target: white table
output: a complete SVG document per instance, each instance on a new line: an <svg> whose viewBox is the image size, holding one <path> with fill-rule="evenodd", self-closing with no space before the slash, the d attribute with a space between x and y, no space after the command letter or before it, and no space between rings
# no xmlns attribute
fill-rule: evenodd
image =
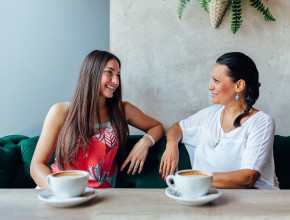
<svg viewBox="0 0 290 220"><path fill-rule="evenodd" d="M28 189L0 189L0 220L13 219L21 220L44 219L78 219L82 220L93 219L186 219L273 219L290 219L290 190L270 191L272 190L221 190L222 196L211 203L201 206L187 206L178 204L173 200L166 196L163 189L97 189L98 196L89 202L79 206L68 208L58 208L52 207L41 201L36 197L42 190Z"/></svg>

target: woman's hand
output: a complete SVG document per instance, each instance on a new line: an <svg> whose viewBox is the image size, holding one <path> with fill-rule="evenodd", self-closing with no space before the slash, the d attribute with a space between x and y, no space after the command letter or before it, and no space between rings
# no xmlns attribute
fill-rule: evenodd
<svg viewBox="0 0 290 220"><path fill-rule="evenodd" d="M160 122L153 118L152 118L145 114L135 106L128 102L123 102L124 108L125 110L126 120L128 124L143 131L151 136L155 142L159 141L163 137L165 132L163 126ZM148 148L153 145L152 140L148 136L144 136L134 147L121 167L122 172L126 166L130 163L129 168L127 172L129 175L132 171L132 176L138 171L139 175L143 168L148 152Z"/></svg>
<svg viewBox="0 0 290 220"><path fill-rule="evenodd" d="M128 168L127 174L130 174L132 171L132 175L133 175L138 171L139 175L140 174L143 168L148 152L148 150L151 145L151 140L147 137L143 137L143 138L139 140L133 148L127 158L124 162L120 170L123 171L126 166L130 163L129 170Z"/></svg>
<svg viewBox="0 0 290 220"><path fill-rule="evenodd" d="M160 175L162 172L162 178L165 179L169 174L173 174L174 172L178 170L179 152L178 148L178 144L182 138L183 134L178 122L174 123L169 129L167 133L167 141L166 148L161 159L161 161L159 171Z"/></svg>
<svg viewBox="0 0 290 220"><path fill-rule="evenodd" d="M161 161L159 171L160 175L162 172L162 179L164 179L170 174L171 174L175 173L173 172L178 170L179 152L177 143L173 141L174 142L168 142L166 146L166 148L161 159Z"/></svg>

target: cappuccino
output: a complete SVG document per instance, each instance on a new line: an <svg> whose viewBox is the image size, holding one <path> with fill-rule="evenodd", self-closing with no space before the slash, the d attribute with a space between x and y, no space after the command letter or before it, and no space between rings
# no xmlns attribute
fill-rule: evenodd
<svg viewBox="0 0 290 220"><path fill-rule="evenodd" d="M88 172L79 170L73 170L69 171L62 171L57 173L53 173L49 175L48 175L46 180L47 184L57 197L62 198L78 197L78 196L82 195L86 187L87 187L89 175Z"/></svg>
<svg viewBox="0 0 290 220"><path fill-rule="evenodd" d="M177 172L176 171L175 175L170 175L166 177L166 182L169 187L176 191L181 193L183 197L191 198L203 196L203 195L207 194L211 186L212 180L212 173L203 171L191 170L182 170ZM170 180L173 180L174 184L174 185L171 184Z"/></svg>
<svg viewBox="0 0 290 220"><path fill-rule="evenodd" d="M75 172L71 172L69 171L67 172L62 172L53 174L54 177L69 177L69 176L73 177L80 176L84 176L84 174L79 173Z"/></svg>
<svg viewBox="0 0 290 220"><path fill-rule="evenodd" d="M205 172L199 171L189 170L191 171L187 171L181 172L178 174L184 176L190 175L205 176L209 176L210 174Z"/></svg>

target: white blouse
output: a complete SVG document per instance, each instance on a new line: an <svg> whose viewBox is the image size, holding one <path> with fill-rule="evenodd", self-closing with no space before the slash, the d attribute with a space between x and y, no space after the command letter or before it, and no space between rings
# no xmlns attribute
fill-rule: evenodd
<svg viewBox="0 0 290 220"><path fill-rule="evenodd" d="M228 133L224 133L220 121L221 112L225 107L221 105L212 105L179 122L183 133L182 143L184 143L190 157L192 169L214 172L228 172L243 169L252 169L257 171L261 174L253 187L263 189L278 189L278 181L275 172L273 153L273 145L275 124L272 118L267 114L261 111L257 112L239 127L233 130Z"/></svg>

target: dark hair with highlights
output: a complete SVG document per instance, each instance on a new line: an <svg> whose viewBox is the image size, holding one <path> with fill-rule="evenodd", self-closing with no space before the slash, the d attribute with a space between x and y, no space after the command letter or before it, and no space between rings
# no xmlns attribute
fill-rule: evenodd
<svg viewBox="0 0 290 220"><path fill-rule="evenodd" d="M121 61L114 55L105 51L94 50L86 56L82 64L76 88L69 109L67 116L61 129L58 137L56 151L56 161L59 169L64 170L69 166L75 169L74 160L77 156L79 149L83 146L87 150L90 139L94 134L94 129L96 121L100 126L102 122L100 116L99 102L100 94L99 94L101 78L106 64L109 60L114 59L118 62L120 69L121 67ZM124 107L122 102L121 83L120 79L119 85L115 91L113 97L106 99L110 119L112 124L116 125L119 141L119 148L117 154L117 161L120 162L123 160L125 153L125 146L127 138L129 132L128 125L126 121Z"/></svg>
<svg viewBox="0 0 290 220"><path fill-rule="evenodd" d="M259 96L259 88L261 84L259 82L259 75L258 71L254 62L251 58L240 52L231 52L223 55L217 59L217 63L226 65L230 70L228 74L234 84L242 78L245 82L246 86L245 93L245 101L247 106L243 113L236 118L234 122L234 126L237 127L241 126L240 122L242 118L249 114L250 110L255 103Z"/></svg>

